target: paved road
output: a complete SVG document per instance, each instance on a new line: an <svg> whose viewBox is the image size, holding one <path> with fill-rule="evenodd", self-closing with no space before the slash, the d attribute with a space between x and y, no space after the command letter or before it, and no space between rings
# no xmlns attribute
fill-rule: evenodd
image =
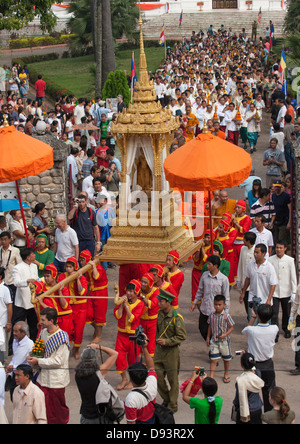
<svg viewBox="0 0 300 444"><path fill-rule="evenodd" d="M198 316L195 311L192 315L189 311L190 303L191 279L192 264L189 260L184 266L185 280L180 296L180 307L179 312L184 316L188 337L181 349L181 370L179 375L180 383L184 382L190 375L195 365L199 365L209 369L208 353L207 348L198 331ZM300 415L299 378L289 374L289 370L294 368L294 353L292 349L292 339L285 339L282 334L275 348L275 364L277 384L285 389L287 393L287 399L292 409L296 411L296 422L300 424ZM237 356L231 361L231 384L223 384L223 366L221 362L216 373L216 379L219 386L219 395L223 397L224 402L219 423L226 424L231 423L230 418L232 403L235 392L234 381L241 372L240 360ZM244 308L238 302L239 293L235 290L231 290L231 307L230 312L235 322L235 329L231 337L232 343L232 351L247 348L247 339L240 334L247 323ZM70 407L70 425L79 423L80 398L74 380L74 372L77 362L71 357L70 364L71 383L66 391L67 403ZM268 147L268 131L269 115L265 114L262 127L263 133L258 142L258 151L252 155L256 174L262 178L264 183L265 169L262 165L262 159L263 151ZM112 315L113 301L109 299L108 318L108 323L103 332L103 344L114 348L116 335L116 322ZM179 396L179 409L175 416L176 424L193 424L193 413ZM109 295L114 296L113 288L114 282L118 282L118 269L114 270L108 269L109 285ZM119 377L113 369L106 377L115 387L119 381ZM87 325L85 332L83 348L91 340L93 328ZM12 407L7 393L6 395L6 412L10 421L12 417ZM230 197L243 198L243 193L241 189L235 188L230 191ZM125 400L127 392L122 390L120 397Z"/></svg>
<svg viewBox="0 0 300 444"><path fill-rule="evenodd" d="M33 55L42 55L51 53L55 52L61 57L63 53L68 49L68 45L57 45L53 46L49 46L26 49L21 48L16 50L4 50L0 51L0 65L6 64L7 66L11 66L12 59L17 58L25 57Z"/></svg>

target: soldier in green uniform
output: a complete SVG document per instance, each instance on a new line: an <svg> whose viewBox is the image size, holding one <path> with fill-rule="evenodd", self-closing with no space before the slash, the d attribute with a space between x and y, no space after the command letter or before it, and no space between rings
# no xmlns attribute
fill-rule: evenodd
<svg viewBox="0 0 300 444"><path fill-rule="evenodd" d="M154 362L158 381L158 391L163 400L163 404L176 413L178 406L177 404L179 392L179 382L178 377L180 365L180 353L179 346L186 338L186 332L183 317L174 310L172 303L175 296L165 290L161 289L157 297L159 300L159 311L157 320L156 343L154 358ZM170 386L169 390L166 380L166 376Z"/></svg>

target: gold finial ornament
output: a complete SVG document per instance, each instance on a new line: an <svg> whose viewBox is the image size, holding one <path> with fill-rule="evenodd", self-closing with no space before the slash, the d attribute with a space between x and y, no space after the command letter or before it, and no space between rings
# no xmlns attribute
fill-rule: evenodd
<svg viewBox="0 0 300 444"><path fill-rule="evenodd" d="M172 116L171 110L162 107L157 97L153 80L150 80L147 68L147 63L144 45L140 1L139 2L140 50L140 64L137 83L135 83L132 100L125 112L119 113L116 120L111 126L111 132L116 139L121 152L122 167L121 172L121 191L117 215L116 226L111 228L111 236L103 249L103 260L124 264L129 262L154 263L164 263L168 252L176 249L182 257L191 250L193 243L193 238L187 236L186 231L183 226L179 226L171 192L164 176L163 163L165 158L169 153L169 149L174 139L174 133L180 126L179 118ZM134 193L140 193L139 205L132 201ZM166 200L155 201L156 192L163 195ZM131 224L137 213L139 222L137 226ZM141 170L141 161L144 166Z"/></svg>
<svg viewBox="0 0 300 444"><path fill-rule="evenodd" d="M9 127L9 123L8 122L5 114L4 113L3 127Z"/></svg>
<svg viewBox="0 0 300 444"><path fill-rule="evenodd" d="M207 124L205 119L204 121L203 128L202 130L202 134L208 134L209 131L208 130Z"/></svg>

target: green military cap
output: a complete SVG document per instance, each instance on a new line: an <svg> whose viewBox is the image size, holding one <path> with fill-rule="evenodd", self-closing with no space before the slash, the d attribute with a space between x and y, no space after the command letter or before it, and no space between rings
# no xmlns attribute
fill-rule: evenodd
<svg viewBox="0 0 300 444"><path fill-rule="evenodd" d="M165 290L160 288L159 290L159 294L158 294L157 298L164 299L170 302L171 303L172 303L175 297L173 294Z"/></svg>

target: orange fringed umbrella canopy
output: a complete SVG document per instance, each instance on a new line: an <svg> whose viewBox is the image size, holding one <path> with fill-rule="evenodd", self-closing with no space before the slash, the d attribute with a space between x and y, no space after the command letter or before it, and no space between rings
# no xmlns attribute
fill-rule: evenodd
<svg viewBox="0 0 300 444"><path fill-rule="evenodd" d="M12 182L28 176L33 176L52 168L54 164L53 159L53 151L52 147L34 138L16 130L14 126L0 128L0 183Z"/></svg>
<svg viewBox="0 0 300 444"><path fill-rule="evenodd" d="M192 140L186 143L166 158L164 164L165 175L171 187L176 187L189 191L194 191L215 190L234 187L242 183L250 174L252 163L251 156L241 148L209 133L205 134L202 133Z"/></svg>
<svg viewBox="0 0 300 444"><path fill-rule="evenodd" d="M251 156L239 147L209 133L206 133L204 128L204 132L175 151L165 159L164 166L165 176L172 188L176 187L186 191L208 191L211 240L211 251L213 251L213 236L211 202L211 191L221 189L234 187L242 183L250 174L252 163Z"/></svg>
<svg viewBox="0 0 300 444"><path fill-rule="evenodd" d="M14 126L8 126L6 121L4 125L0 130L0 183L16 182L17 193L23 220L26 238L28 247L30 245L23 207L21 201L21 197L19 187L18 180L25 177L38 175L40 173L52 168L54 164L52 147L34 138L16 130Z"/></svg>

